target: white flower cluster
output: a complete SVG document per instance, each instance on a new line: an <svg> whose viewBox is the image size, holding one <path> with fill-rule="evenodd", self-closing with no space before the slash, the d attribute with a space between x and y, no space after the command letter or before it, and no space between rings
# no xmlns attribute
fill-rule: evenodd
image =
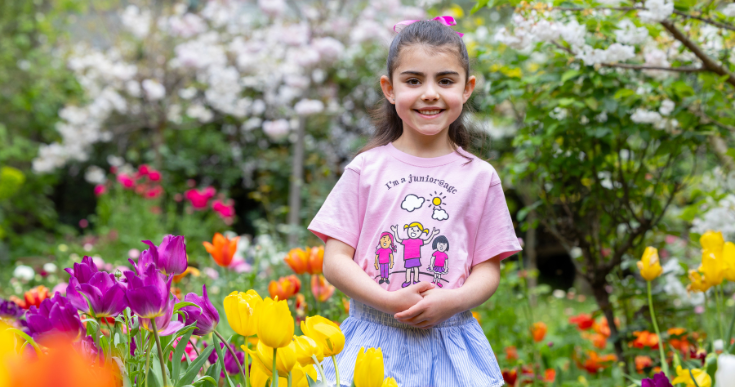
<svg viewBox="0 0 735 387"><path fill-rule="evenodd" d="M709 230L717 230L722 232L726 236L729 241L735 238L735 194L730 194L718 202L716 206L711 207L698 218L693 220L692 225L692 231L701 234Z"/></svg>
<svg viewBox="0 0 735 387"><path fill-rule="evenodd" d="M656 23L660 22L668 18L674 12L674 4L673 0L646 0L643 6L647 9L638 12L638 16L642 21Z"/></svg>
<svg viewBox="0 0 735 387"><path fill-rule="evenodd" d="M721 13L724 15L728 17L732 17L735 16L735 3L731 3L729 4L721 10Z"/></svg>
<svg viewBox="0 0 735 387"><path fill-rule="evenodd" d="M638 123L645 123L654 125L655 129L678 128L678 121L675 119L670 119L664 118L672 113L675 107L675 103L669 99L663 101L657 112L639 108L631 115L631 121Z"/></svg>
<svg viewBox="0 0 735 387"><path fill-rule="evenodd" d="M624 44L638 45L645 42L649 35L647 27L638 27L629 19L623 19L617 25L619 29L615 32L617 42Z"/></svg>

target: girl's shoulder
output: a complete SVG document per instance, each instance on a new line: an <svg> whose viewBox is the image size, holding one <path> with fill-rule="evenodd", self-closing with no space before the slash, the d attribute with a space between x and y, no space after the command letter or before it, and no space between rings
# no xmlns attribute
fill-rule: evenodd
<svg viewBox="0 0 735 387"><path fill-rule="evenodd" d="M345 171L350 170L355 172L359 174L363 171L367 160L375 161L381 158L386 156L386 145L382 146L379 146L363 152L358 154L344 167Z"/></svg>

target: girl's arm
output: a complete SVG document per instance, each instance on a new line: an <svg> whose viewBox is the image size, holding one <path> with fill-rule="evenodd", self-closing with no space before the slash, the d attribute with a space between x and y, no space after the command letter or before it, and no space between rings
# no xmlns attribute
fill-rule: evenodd
<svg viewBox="0 0 735 387"><path fill-rule="evenodd" d="M349 297L387 313L395 313L404 311L423 299L421 293L434 288L433 284L426 282L391 292L386 291L366 274L353 259L355 250L350 246L334 238L328 238L326 245L323 264L323 274L329 282Z"/></svg>
<svg viewBox="0 0 735 387"><path fill-rule="evenodd" d="M393 255L393 253L390 253L390 264L389 268L392 269L394 264Z"/></svg>
<svg viewBox="0 0 735 387"><path fill-rule="evenodd" d="M500 278L500 260L494 258L475 265L463 286L456 289L435 289L424 292L424 298L407 310L396 314L394 317L400 321L421 328L430 328L444 321L453 315L476 307L482 304L492 296L498 287Z"/></svg>
<svg viewBox="0 0 735 387"><path fill-rule="evenodd" d="M375 256L375 265L376 271L379 267L379 256L377 253Z"/></svg>
<svg viewBox="0 0 735 387"><path fill-rule="evenodd" d="M432 255L430 261L429 268L433 268L434 263L435 259L435 257L436 256Z"/></svg>
<svg viewBox="0 0 735 387"><path fill-rule="evenodd" d="M390 227L393 232L396 243L400 244L402 241L402 240L399 236L398 226L396 225Z"/></svg>
<svg viewBox="0 0 735 387"><path fill-rule="evenodd" d="M428 234L425 234L426 238L424 240L423 235L419 237L424 241L424 245L429 244L433 237L439 233L440 231L439 229L433 228L433 229L432 233Z"/></svg>

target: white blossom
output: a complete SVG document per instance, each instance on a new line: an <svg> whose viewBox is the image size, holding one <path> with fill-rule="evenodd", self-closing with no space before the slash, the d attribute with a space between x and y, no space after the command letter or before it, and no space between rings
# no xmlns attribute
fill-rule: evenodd
<svg viewBox="0 0 735 387"><path fill-rule="evenodd" d="M88 167L85 173L85 180L92 184L103 184L106 180L106 175L104 170L97 166L93 165Z"/></svg>
<svg viewBox="0 0 735 387"><path fill-rule="evenodd" d="M298 115L302 116L306 116L320 113L324 110L324 106L323 101L317 100L301 99L294 107L294 109Z"/></svg>
<svg viewBox="0 0 735 387"><path fill-rule="evenodd" d="M674 4L673 0L645 0L644 6L647 10L638 12L638 16L642 21L652 23L658 23L668 18L674 12Z"/></svg>
<svg viewBox="0 0 735 387"><path fill-rule="evenodd" d="M141 11L136 5L128 5L121 15L122 24L135 36L140 39L144 38L149 34L151 19L151 15L149 10Z"/></svg>
<svg viewBox="0 0 735 387"><path fill-rule="evenodd" d="M645 60L645 65L655 67L670 67L670 63L668 60L665 52L661 50L653 48L645 52L644 56ZM644 70L643 72L647 75L651 76L655 78L664 78L670 76L669 72L662 70Z"/></svg>
<svg viewBox="0 0 735 387"><path fill-rule="evenodd" d="M576 53L576 57L584 61L586 65L593 65L601 63L613 63L627 60L635 56L634 47L618 43L614 43L605 50L593 48L586 44L581 50Z"/></svg>
<svg viewBox="0 0 735 387"><path fill-rule="evenodd" d="M192 86L193 87L190 87L179 90L179 93L178 93L180 97L186 100L189 100L196 96L197 92L196 88Z"/></svg>
<svg viewBox="0 0 735 387"><path fill-rule="evenodd" d="M145 93L147 98L152 101L163 99L165 97L166 93L165 87L157 81L149 79L147 79L142 82L142 88Z"/></svg>
<svg viewBox="0 0 735 387"><path fill-rule="evenodd" d="M332 62L338 60L344 52L344 46L341 42L334 38L330 37L325 37L321 38L313 39L312 46L319 54L321 59L325 61Z"/></svg>
<svg viewBox="0 0 735 387"><path fill-rule="evenodd" d="M659 109L660 114L663 116L667 116L673 111L675 107L675 103L672 101L668 99L666 99L661 103L661 107Z"/></svg>
<svg viewBox="0 0 735 387"><path fill-rule="evenodd" d="M631 119L633 122L640 123L657 124L663 120L662 116L658 112L646 110L646 109L639 108L631 115Z"/></svg>
<svg viewBox="0 0 735 387"><path fill-rule="evenodd" d="M692 231L697 233L702 234L708 230L717 230L722 232L726 239L731 240L735 237L735 194L728 194L725 198L721 199L716 205L708 209L699 217L692 221Z"/></svg>
<svg viewBox="0 0 735 387"><path fill-rule="evenodd" d="M602 123L606 122L608 118L606 111L603 111L594 117L595 121Z"/></svg>
<svg viewBox="0 0 735 387"><path fill-rule="evenodd" d="M636 27L634 23L629 19L623 19L617 25L619 29L615 31L616 39L619 43L634 45L642 43L647 39L649 35L647 27Z"/></svg>
<svg viewBox="0 0 735 387"><path fill-rule="evenodd" d="M558 120L562 120L566 118L568 114L568 110L560 107L555 107L552 112L548 114L553 118Z"/></svg>
<svg viewBox="0 0 735 387"><path fill-rule="evenodd" d="M574 48L580 48L585 45L586 29L585 25L581 25L575 20L570 21L572 22L566 24L562 24L559 28L560 34L563 39L567 42Z"/></svg>
<svg viewBox="0 0 735 387"><path fill-rule="evenodd" d="M286 4L284 0L258 0L258 5L261 10L266 14L272 17L276 17L284 13L286 9Z"/></svg>
<svg viewBox="0 0 735 387"><path fill-rule="evenodd" d="M198 120L202 123L206 123L212 120L214 116L211 110L207 109L204 105L197 103L189 106L186 111L186 115L190 117Z"/></svg>
<svg viewBox="0 0 735 387"><path fill-rule="evenodd" d="M32 280L35 276L35 272L32 267L24 265L19 265L15 267L13 272L13 276L18 279L25 282Z"/></svg>
<svg viewBox="0 0 735 387"><path fill-rule="evenodd" d="M290 130L290 125L288 121L284 119L280 119L275 121L265 121L262 126L263 130L266 135L272 139L276 140L280 140L286 136Z"/></svg>
<svg viewBox="0 0 735 387"><path fill-rule="evenodd" d="M721 10L722 14L728 17L732 17L735 16L735 3L729 3L726 7Z"/></svg>

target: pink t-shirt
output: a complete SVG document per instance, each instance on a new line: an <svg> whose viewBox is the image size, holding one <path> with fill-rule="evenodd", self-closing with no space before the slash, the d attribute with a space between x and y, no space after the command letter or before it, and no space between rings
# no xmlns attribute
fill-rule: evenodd
<svg viewBox="0 0 735 387"><path fill-rule="evenodd" d="M392 249L388 248L381 248L376 251L376 255L378 255L378 262L382 264L390 263L390 254L393 253Z"/></svg>
<svg viewBox="0 0 735 387"><path fill-rule="evenodd" d="M438 266L443 267L445 264L445 262L448 257L446 253L438 251L436 251L431 255L435 258L434 262L434 266Z"/></svg>
<svg viewBox="0 0 735 387"><path fill-rule="evenodd" d="M509 212L498 175L490 164L462 150L434 158L422 158L407 154L388 144L360 154L347 165L343 174L307 228L325 242L329 238L335 238L355 248L354 261L377 282L380 278L380 271L374 268L375 248L384 232L391 232L398 248L390 274L390 284L384 283L380 285L391 291L400 289L406 277L405 263L416 263L415 259L420 260L420 266L409 270L418 270L420 281L433 281L433 273L427 271L433 251L432 240L442 236L453 258L448 262L452 269L442 278L447 281L443 288L457 288L463 285L473 266L494 257L504 259L521 250Z"/></svg>

